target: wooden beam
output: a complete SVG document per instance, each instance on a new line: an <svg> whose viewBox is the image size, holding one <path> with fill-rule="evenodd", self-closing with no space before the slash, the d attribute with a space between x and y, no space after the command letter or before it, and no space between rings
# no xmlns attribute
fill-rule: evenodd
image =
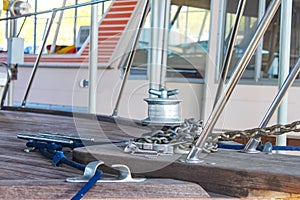
<svg viewBox="0 0 300 200"><path fill-rule="evenodd" d="M112 146L97 145L84 148L75 149L73 153L73 157L76 161L84 163L100 159L109 164L116 162L128 165L133 171L140 175L148 177L170 178L198 183L207 191L230 196L239 197L246 197L250 196L253 190L275 191L281 193L286 193L290 194L299 193L300 189L300 165L298 156L282 155L276 154L272 155L262 154L247 154L229 150L220 150L216 153L209 154L203 158L204 162L197 164L186 164L178 161L179 155L171 156L162 155L157 158L148 159L144 157L124 153L121 148L117 148Z"/></svg>

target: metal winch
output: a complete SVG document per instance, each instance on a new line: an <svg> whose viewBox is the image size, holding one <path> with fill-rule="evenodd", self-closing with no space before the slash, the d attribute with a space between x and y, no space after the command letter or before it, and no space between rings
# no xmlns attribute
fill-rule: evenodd
<svg viewBox="0 0 300 200"><path fill-rule="evenodd" d="M159 90L152 89L148 89L150 94L158 96L158 98L148 98L144 99L148 104L148 118L144 119L143 122L145 124L156 125L173 126L177 126L183 123L179 116L179 104L182 100L175 98L168 98L171 96L175 95L179 93L179 89L171 90L167 90L163 88Z"/></svg>

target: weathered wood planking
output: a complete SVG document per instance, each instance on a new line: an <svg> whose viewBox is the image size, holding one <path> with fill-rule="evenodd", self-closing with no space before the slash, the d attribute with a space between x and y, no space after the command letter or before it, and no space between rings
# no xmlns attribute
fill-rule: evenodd
<svg viewBox="0 0 300 200"><path fill-rule="evenodd" d="M102 199L106 198L125 199L138 199L142 198L153 199L151 198L160 199L170 198L189 199L209 198L209 196L199 185L192 183L169 179L148 179L144 182L138 183L98 183L83 197L86 199ZM21 180L7 181L3 185L1 180L0 183L0 187L1 199L71 199L73 195L80 190L83 185L82 183L64 183L66 182L50 179L46 179L48 180L28 181Z"/></svg>
<svg viewBox="0 0 300 200"><path fill-rule="evenodd" d="M219 152L210 154L203 158L204 162L199 164L188 164L177 161L179 157L167 156L160 156L156 158L149 159L139 156L124 153L119 149L111 145L98 145L75 149L73 155L75 160L86 163L96 159L100 159L107 163L112 163L119 162L127 165L131 167L133 171L140 175L148 177L173 178L197 183L207 190L213 192L230 196L243 197L249 196L253 190L276 191L295 195L300 193L300 157L296 156L283 155L251 154L244 154L236 151L226 150L219 150Z"/></svg>
<svg viewBox="0 0 300 200"><path fill-rule="evenodd" d="M70 134L77 134L79 130L81 136L87 137L90 136L95 138L96 142L113 141L128 138L124 132L128 131L133 134L139 134L142 130L131 127L124 127L121 122L117 125L109 122L101 122L95 126L95 120L93 117L79 118L74 121L74 117L67 117L55 115L5 111L0 111L0 199L70 199L84 185L81 183L68 183L64 180L69 177L76 177L82 174L82 172L64 165L61 167L55 167L52 161L45 158L37 152L33 152L27 153L23 151L25 147L26 141L17 138L17 133L25 133L36 134L42 132L46 132ZM114 199L126 198L130 199L143 197L148 198L197 198L210 197L198 184L168 179L149 179L145 182L141 183L97 183L87 194L85 198L99 199L100 198L116 198ZM71 156L72 152L66 152L67 155ZM98 126L102 127L100 132Z"/></svg>

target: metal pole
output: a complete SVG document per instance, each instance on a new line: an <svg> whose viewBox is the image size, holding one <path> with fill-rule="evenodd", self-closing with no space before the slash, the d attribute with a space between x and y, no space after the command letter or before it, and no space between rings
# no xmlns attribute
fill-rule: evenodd
<svg viewBox="0 0 300 200"><path fill-rule="evenodd" d="M34 24L33 39L33 54L36 54L36 50L37 42L36 44L37 36L37 16L35 13L34 18ZM36 14L37 10L37 0L35 0L35 4L34 11Z"/></svg>
<svg viewBox="0 0 300 200"><path fill-rule="evenodd" d="M223 88L225 84L232 56L234 48L235 43L237 36L239 25L241 21L245 8L245 7L247 0L240 0L237 9L235 22L232 29L229 42L228 41L228 46L224 60L222 68L221 75L219 79L219 82L214 104L215 106L220 96L223 91Z"/></svg>
<svg viewBox="0 0 300 200"><path fill-rule="evenodd" d="M169 31L170 15L170 11L171 1L169 0L165 0L165 3L164 1L160 1L165 4L163 8L165 8L161 11L164 12L163 16L164 16L162 21L161 19L162 24L160 25L162 28L162 47L161 51L162 55L161 72L160 77L160 83L159 87L161 88L165 88L165 82L167 67L168 48Z"/></svg>
<svg viewBox="0 0 300 200"><path fill-rule="evenodd" d="M296 78L300 71L300 57L299 57L295 65L284 82L277 94L266 113L258 128L265 128L273 115L278 108L282 102L288 90L294 82ZM248 153L254 153L259 152L256 149L260 141L257 137L259 132L257 132L254 137L253 137L248 141L243 150L243 152Z"/></svg>
<svg viewBox="0 0 300 200"><path fill-rule="evenodd" d="M95 4L91 6L90 29L90 45L89 66L89 102L88 107L89 113L96 113L96 101L97 95L96 97L97 91L97 83L98 53L98 6L99 5Z"/></svg>
<svg viewBox="0 0 300 200"><path fill-rule="evenodd" d="M151 3L151 35L149 51L150 57L150 83L149 88L155 89L159 89L160 79L161 67L160 69L161 61L161 54L158 53L161 43L159 35L161 33L159 29L159 20L164 16L162 16L160 11L161 7L161 2L163 1L152 0Z"/></svg>
<svg viewBox="0 0 300 200"><path fill-rule="evenodd" d="M296 78L300 71L300 57L299 57L295 65L292 69L288 76L285 80L283 84L277 94L271 105L261 123L259 126L259 128L265 128L274 113L283 100L283 99L287 93L288 90L294 82Z"/></svg>
<svg viewBox="0 0 300 200"><path fill-rule="evenodd" d="M284 0L283 2L282 0L281 13L280 38L279 61L279 67L280 65L279 74L279 78L278 82L280 88L284 81L288 75L290 67L290 58L291 36L292 17L293 9L293 0ZM280 124L285 124L287 123L288 115L288 95L286 95L286 96L278 110L277 123ZM277 136L276 143L276 145L285 146L287 141L286 134L282 134L284 135Z"/></svg>
<svg viewBox="0 0 300 200"><path fill-rule="evenodd" d="M50 48L50 54L54 53L55 51L56 43L59 32L62 19L63 18L64 10L62 10L59 15L56 29L53 40L52 44ZM66 0L64 0L62 6L62 8L66 6Z"/></svg>
<svg viewBox="0 0 300 200"><path fill-rule="evenodd" d="M8 97L7 102L9 106L11 106L13 105L14 93L14 81L12 80L11 79L10 86L8 89ZM13 19L9 21L10 23L9 38L11 38L16 37L17 27L17 20L15 19ZM8 58L8 64L11 71L13 71L13 69L17 66L11 63L10 62L10 58ZM12 49L8 49L8 51L12 52L14 50ZM11 0L10 3L11 4L15 1L13 0Z"/></svg>
<svg viewBox="0 0 300 200"><path fill-rule="evenodd" d="M49 35L50 31L52 25L57 11L55 10L53 10L49 25L48 26L44 39L42 45L40 49L40 51L37 57L34 65L33 68L29 81L24 97L21 105L23 108L26 104L27 98L33 82L36 72L38 68L39 62L43 52L47 39Z"/></svg>
<svg viewBox="0 0 300 200"><path fill-rule="evenodd" d="M199 155L201 152L206 140L209 133L210 133L219 117L223 109L232 93L234 88L239 80L248 64L256 49L260 40L266 31L282 0L272 0L264 16L261 21L258 25L257 29L249 45L244 54L233 73L233 74L225 88L212 112L207 121L200 136L196 142L196 143L192 148L186 159L186 162L190 162L192 163L196 162L200 162Z"/></svg>
<svg viewBox="0 0 300 200"><path fill-rule="evenodd" d="M146 0L145 4L143 8L143 13L141 18L138 24L138 29L133 39L133 43L129 50L129 54L127 59L125 67L126 66L122 79L121 87L120 88L116 103L113 111L112 116L116 117L118 114L118 109L120 102L128 76L130 72L131 67L133 62L136 51L135 51L142 28L145 21L150 8L148 0Z"/></svg>
<svg viewBox="0 0 300 200"><path fill-rule="evenodd" d="M227 1L220 1L219 4L219 11L218 9L219 15L218 28L216 52L216 58L217 56L215 63L216 63L215 66L221 66L223 65L224 53L224 36L226 32L226 24L224 23L226 19L226 13ZM219 78L220 70L221 70L220 67L216 67L214 75L215 76L213 80L218 81L220 77Z"/></svg>
<svg viewBox="0 0 300 200"><path fill-rule="evenodd" d="M73 44L76 44L77 34L77 22L78 12L78 8L75 8L74 11L74 18L73 33L74 37L73 38ZM75 5L79 4L78 3L78 0L75 0Z"/></svg>
<svg viewBox="0 0 300 200"><path fill-rule="evenodd" d="M256 82L260 79L261 75L262 59L263 42L263 38L262 38L258 46L257 51L255 58L255 77L254 77ZM266 2L266 0L259 0L258 16L258 20L259 22L262 18L265 12Z"/></svg>

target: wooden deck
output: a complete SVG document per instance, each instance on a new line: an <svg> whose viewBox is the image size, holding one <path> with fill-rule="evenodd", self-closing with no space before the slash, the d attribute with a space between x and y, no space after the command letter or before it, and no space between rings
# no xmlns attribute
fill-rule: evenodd
<svg viewBox="0 0 300 200"><path fill-rule="evenodd" d="M198 198L209 197L202 187L209 192L236 197L287 197L300 198L300 157L287 155L242 154L235 151L223 150L203 157L204 162L200 164L188 164L177 161L181 156L161 156L151 159L124 153L118 145L109 143L120 141L137 136L150 130L130 121L122 119L114 120L108 117L104 117L81 114L77 116L67 113L60 113L65 116L49 113L39 114L35 113L3 110L0 113L0 147L1 151L0 160L0 188L1 198L9 199L24 198L70 199L84 184L65 183L65 178L79 176L82 172L71 168L67 166L55 167L51 160L46 159L37 152L24 153L26 141L18 139L16 135L20 133L29 133L33 134L44 132L71 134L77 134L83 137L93 137L97 145L93 145L66 152L68 156L73 156L74 160L83 163L102 159L108 166L112 164L126 164L131 168L135 175L144 176L148 178L146 182L135 184L130 183L122 184L98 184L84 197L89 198L171 198ZM104 168L109 172L108 168Z"/></svg>
<svg viewBox="0 0 300 200"><path fill-rule="evenodd" d="M17 138L16 134L25 133L36 134L42 132L46 132L70 134L76 134L78 129L84 132L91 137L97 133L93 127L94 120L90 119L83 119L77 127L73 117L53 115L51 114L39 114L11 111L0 111L0 148L1 152L0 157L0 199L71 199L81 188L84 183L68 183L64 180L69 177L76 177L82 175L81 171L72 168L65 165L59 167L55 167L52 161L44 157L38 152L24 152L26 141ZM171 179L148 179L144 182L140 183L97 183L84 197L87 199L101 199L105 198L120 199L155 198L159 199L176 198L197 198L210 197L201 186L193 183ZM106 122L100 122L102 129L111 136L110 140L121 139L121 130L112 123ZM97 141L104 141L108 138L95 137ZM71 156L71 151L65 154Z"/></svg>

